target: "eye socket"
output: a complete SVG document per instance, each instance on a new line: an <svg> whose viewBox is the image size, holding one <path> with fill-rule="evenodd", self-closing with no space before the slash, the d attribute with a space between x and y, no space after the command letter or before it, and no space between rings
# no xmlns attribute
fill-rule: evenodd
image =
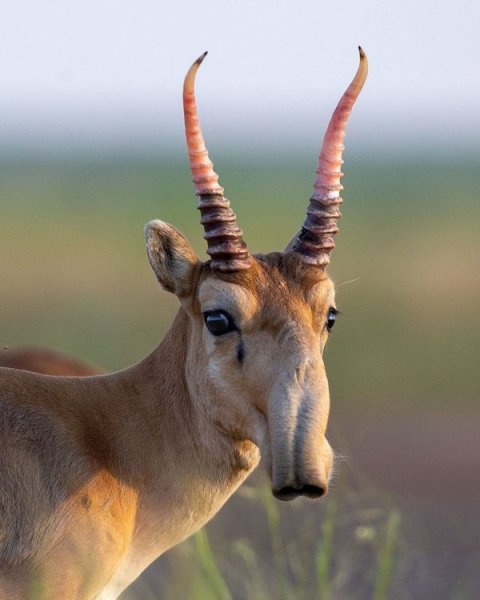
<svg viewBox="0 0 480 600"><path fill-rule="evenodd" d="M331 331L336 321L336 317L338 313L338 311L334 308L330 308L327 317L326 325L327 331Z"/></svg>
<svg viewBox="0 0 480 600"><path fill-rule="evenodd" d="M238 330L231 316L226 311L218 310L205 312L203 315L205 324L210 333L215 336L219 336L228 333L228 332Z"/></svg>

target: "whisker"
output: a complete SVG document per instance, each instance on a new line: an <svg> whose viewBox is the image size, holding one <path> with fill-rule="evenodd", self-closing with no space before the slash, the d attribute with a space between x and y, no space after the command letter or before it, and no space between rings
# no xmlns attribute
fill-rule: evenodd
<svg viewBox="0 0 480 600"><path fill-rule="evenodd" d="M356 282L362 279L361 277L359 277L343 282L336 284L336 288L342 287L342 286Z"/></svg>

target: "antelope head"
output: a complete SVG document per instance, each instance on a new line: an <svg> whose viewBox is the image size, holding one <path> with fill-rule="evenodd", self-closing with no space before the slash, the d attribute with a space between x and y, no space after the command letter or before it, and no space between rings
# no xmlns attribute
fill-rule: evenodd
<svg viewBox="0 0 480 600"><path fill-rule="evenodd" d="M326 272L338 227L343 141L349 114L367 76L367 58L360 48L360 63L357 73L334 111L325 135L317 167L313 193L302 228L283 251L264 255L250 255L233 211L209 159L198 120L194 91L195 75L206 53L193 64L186 76L183 96L187 143L192 174L210 259L207 263L200 261L183 235L172 226L160 221L152 221L146 227L147 248L150 262L162 286L178 296L189 321L185 372L189 393L224 434L236 440L249 440L259 447L272 481L272 492L278 499L289 500L300 495L318 499L327 492L332 469L333 453L325 436L330 404L328 383L322 354L336 315L334 287Z"/></svg>

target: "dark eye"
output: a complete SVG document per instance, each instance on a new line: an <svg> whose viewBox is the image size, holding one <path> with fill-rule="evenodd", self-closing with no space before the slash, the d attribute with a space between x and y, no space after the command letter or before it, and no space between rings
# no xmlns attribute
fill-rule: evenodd
<svg viewBox="0 0 480 600"><path fill-rule="evenodd" d="M229 314L224 311L219 310L217 311L209 311L204 313L204 318L205 324L210 333L216 336L219 336L227 333L231 331L238 330L232 318Z"/></svg>
<svg viewBox="0 0 480 600"><path fill-rule="evenodd" d="M331 331L335 323L338 312L335 308L330 308L327 317L326 326L328 331Z"/></svg>

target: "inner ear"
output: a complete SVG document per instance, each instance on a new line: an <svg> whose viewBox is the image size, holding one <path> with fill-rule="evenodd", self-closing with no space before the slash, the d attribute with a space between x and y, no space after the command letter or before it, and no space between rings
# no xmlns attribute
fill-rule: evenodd
<svg viewBox="0 0 480 600"><path fill-rule="evenodd" d="M149 261L160 283L164 289L181 297L189 295L192 291L195 270L201 263L187 239L174 227L159 220L155 220L148 223L145 227L145 236Z"/></svg>

